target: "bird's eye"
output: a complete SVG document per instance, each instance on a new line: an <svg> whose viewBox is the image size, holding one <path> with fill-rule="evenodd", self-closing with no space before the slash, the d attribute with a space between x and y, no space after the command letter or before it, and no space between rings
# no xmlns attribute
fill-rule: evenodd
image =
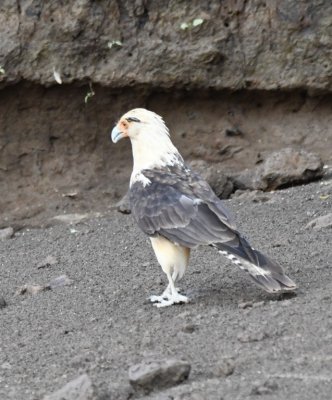
<svg viewBox="0 0 332 400"><path fill-rule="evenodd" d="M121 121L121 123L122 127L126 129L128 127L128 123L125 121Z"/></svg>
<svg viewBox="0 0 332 400"><path fill-rule="evenodd" d="M134 117L129 117L125 119L129 122L141 122L138 118Z"/></svg>

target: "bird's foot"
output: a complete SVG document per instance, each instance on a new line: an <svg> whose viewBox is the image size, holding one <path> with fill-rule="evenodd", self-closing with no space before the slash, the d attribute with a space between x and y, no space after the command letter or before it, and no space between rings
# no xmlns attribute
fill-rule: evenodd
<svg viewBox="0 0 332 400"><path fill-rule="evenodd" d="M151 296L150 299L152 301L151 297L152 298L153 298L154 305L159 308L164 307L166 307L175 304L183 303L187 303L189 302L189 298L185 296L178 293L175 293L175 294L167 296L167 298L166 298L162 296Z"/></svg>
<svg viewBox="0 0 332 400"><path fill-rule="evenodd" d="M163 294L159 296L157 295L151 295L149 298L149 300L153 303L160 302L164 301L169 300L170 294L164 295L166 294Z"/></svg>
<svg viewBox="0 0 332 400"><path fill-rule="evenodd" d="M153 303L166 301L164 300L170 300L172 296L171 289L170 291L169 286L162 294L158 296L159 295L150 295L148 299ZM177 292L181 291L181 289L177 288L176 289Z"/></svg>

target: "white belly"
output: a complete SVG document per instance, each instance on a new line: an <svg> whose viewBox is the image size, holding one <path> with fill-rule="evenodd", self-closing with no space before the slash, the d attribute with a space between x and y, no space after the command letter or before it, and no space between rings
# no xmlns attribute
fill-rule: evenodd
<svg viewBox="0 0 332 400"><path fill-rule="evenodd" d="M174 272L177 276L177 279L181 279L184 274L189 261L190 249L179 245L176 245L165 238L161 236L153 237L150 238L156 257L162 268L165 273L173 275Z"/></svg>

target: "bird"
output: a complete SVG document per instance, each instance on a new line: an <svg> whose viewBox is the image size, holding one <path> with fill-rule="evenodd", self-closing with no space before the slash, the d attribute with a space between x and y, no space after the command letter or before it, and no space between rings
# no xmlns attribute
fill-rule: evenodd
<svg viewBox="0 0 332 400"><path fill-rule="evenodd" d="M135 108L122 116L111 131L111 139L115 144L124 138L129 138L132 146L133 168L130 179L128 195L132 214L138 226L150 239L156 258L168 280L168 285L161 295L153 295L148 299L158 307L165 307L181 303L189 303L189 298L180 292L175 283L183 277L188 266L191 249L204 245L212 247L238 267L247 272L252 280L261 288L270 293L296 290L296 285L284 272L283 268L275 261L252 247L247 240L238 230L231 214L206 181L186 164L182 156L171 140L169 131L162 117L152 111L142 108Z"/></svg>

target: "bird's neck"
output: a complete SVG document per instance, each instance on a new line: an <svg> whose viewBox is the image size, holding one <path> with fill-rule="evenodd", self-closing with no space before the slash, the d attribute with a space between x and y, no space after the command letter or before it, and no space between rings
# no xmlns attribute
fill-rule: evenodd
<svg viewBox="0 0 332 400"><path fill-rule="evenodd" d="M132 183L136 175L141 173L142 170L148 169L161 168L169 165L173 165L183 159L182 158L178 151L171 141L169 137L165 136L160 138L152 135L148 137L141 135L139 139L131 139L133 156L133 169L131 181Z"/></svg>

